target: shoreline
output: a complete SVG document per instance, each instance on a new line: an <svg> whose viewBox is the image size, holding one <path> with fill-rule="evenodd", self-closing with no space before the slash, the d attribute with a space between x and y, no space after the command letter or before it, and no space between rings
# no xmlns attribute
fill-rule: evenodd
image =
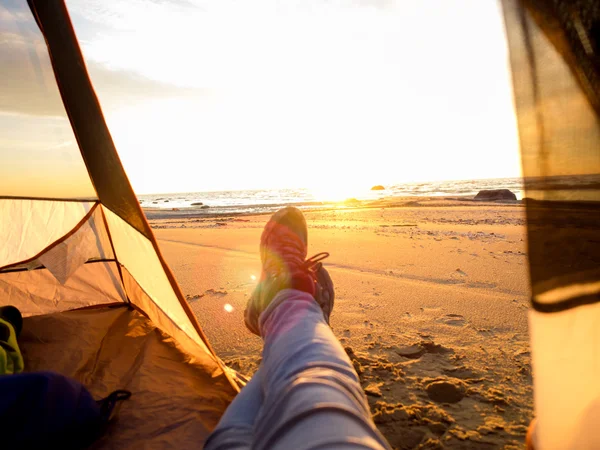
<svg viewBox="0 0 600 450"><path fill-rule="evenodd" d="M282 207L293 206L300 208L304 212L323 212L341 210L355 210L385 208L469 206L473 207L486 206L525 206L525 200L509 200L487 201L476 200L471 196L436 197L409 196L405 197L396 197L373 200L363 200L349 199L338 202L325 202L321 203L315 202L250 205L246 208L257 208L249 211L239 211L239 206L202 208L198 207L162 208L141 206L149 221L169 219L208 219L232 217L261 216L271 214Z"/></svg>

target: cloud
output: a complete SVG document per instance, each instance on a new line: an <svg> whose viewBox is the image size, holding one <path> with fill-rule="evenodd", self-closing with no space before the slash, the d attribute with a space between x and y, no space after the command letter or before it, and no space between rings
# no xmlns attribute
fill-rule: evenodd
<svg viewBox="0 0 600 450"><path fill-rule="evenodd" d="M44 43L40 35L22 35L6 31L0 31L0 59L2 63L2 75L0 79L0 111L40 116L64 116L64 109ZM206 92L201 89L180 87L150 79L132 71L122 70L111 70L99 63L87 60L87 68L103 108L113 109L154 98L202 96Z"/></svg>
<svg viewBox="0 0 600 450"><path fill-rule="evenodd" d="M201 97L207 94L208 90L197 88L182 87L149 79L133 71L119 70L111 70L98 63L90 61L87 64L92 82L103 106L112 109L149 99L183 97L187 98L194 97Z"/></svg>

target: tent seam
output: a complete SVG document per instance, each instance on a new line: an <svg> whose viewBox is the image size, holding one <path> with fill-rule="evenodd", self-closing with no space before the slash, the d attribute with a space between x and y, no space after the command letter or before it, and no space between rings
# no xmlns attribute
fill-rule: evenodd
<svg viewBox="0 0 600 450"><path fill-rule="evenodd" d="M21 200L44 201L69 202L88 203L95 203L100 200L97 198L83 198L79 199L75 198L65 198L43 197L39 197L17 196L0 196L0 200Z"/></svg>
<svg viewBox="0 0 600 450"><path fill-rule="evenodd" d="M5 270L0 268L0 275L6 273L11 273L27 271L33 271L38 270L47 269L47 267L40 265L39 267L35 267L30 269L26 268L20 268L10 269ZM102 258L100 259L91 259L87 260L84 264L102 263L111 262L117 262L116 259L106 258Z"/></svg>
<svg viewBox="0 0 600 450"><path fill-rule="evenodd" d="M100 208L100 210L109 241L113 255L115 260L121 283L127 302L125 303L131 304L131 301L128 295L125 285L124 281L121 267L121 263L119 262L113 241L111 233L106 217L104 213L103 208Z"/></svg>

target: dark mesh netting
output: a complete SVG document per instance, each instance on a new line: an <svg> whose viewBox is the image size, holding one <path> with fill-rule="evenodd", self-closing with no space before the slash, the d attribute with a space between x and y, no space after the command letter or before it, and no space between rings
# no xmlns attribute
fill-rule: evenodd
<svg viewBox="0 0 600 450"><path fill-rule="evenodd" d="M542 312L560 311L600 300L600 27L600 2L593 0L564 1L554 0L503 0L503 4L509 45L525 184L532 300L535 309Z"/></svg>

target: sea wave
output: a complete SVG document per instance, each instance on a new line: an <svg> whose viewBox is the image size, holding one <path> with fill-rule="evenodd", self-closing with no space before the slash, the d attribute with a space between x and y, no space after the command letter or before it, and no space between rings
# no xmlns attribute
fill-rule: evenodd
<svg viewBox="0 0 600 450"><path fill-rule="evenodd" d="M516 195L518 200L522 199L526 190L528 196L552 199L551 194L562 199L577 198L584 200L591 195L594 199L598 197L597 191L600 187L600 175L580 175L576 176L561 176L545 178L508 178L401 183L385 185L383 190L366 190L353 195L352 202L407 197L451 197L472 198L482 189L509 189ZM202 192L197 192L166 194L139 195L141 206L148 209L187 211L194 214L204 213L209 214L252 213L270 212L288 204L304 208L318 208L330 206L335 200L320 196L310 189L272 189Z"/></svg>
<svg viewBox="0 0 600 450"><path fill-rule="evenodd" d="M268 212L286 205L293 205L305 208L317 208L331 205L333 199L319 198L311 189L275 189L199 192L143 195L138 196L143 208L156 208L160 210L183 210L196 213L205 212L209 214L242 213L251 213ZM354 199L362 201L371 201L385 198L390 199L397 197L474 197L481 189L508 189L515 193L519 200L522 196L524 185L522 178L501 178L498 179L438 181L428 182L400 183L385 185L385 190L366 190L354 195Z"/></svg>

